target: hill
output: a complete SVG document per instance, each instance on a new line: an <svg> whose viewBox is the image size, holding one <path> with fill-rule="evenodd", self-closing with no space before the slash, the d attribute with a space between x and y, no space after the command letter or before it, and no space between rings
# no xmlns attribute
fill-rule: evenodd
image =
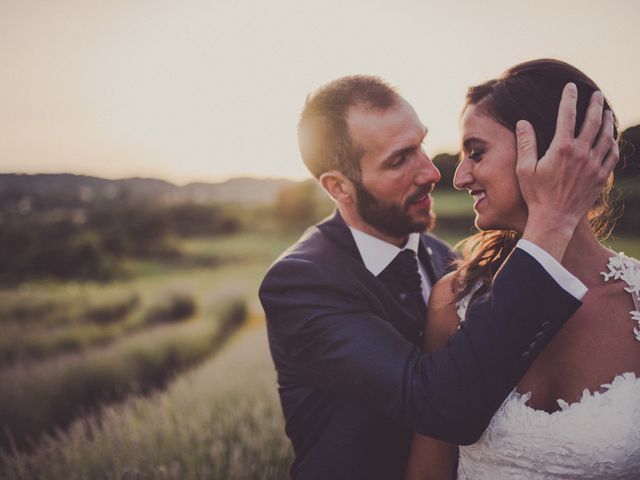
<svg viewBox="0 0 640 480"><path fill-rule="evenodd" d="M195 183L179 186L163 180L147 178L130 178L111 180L97 177L64 173L60 174L22 174L9 173L0 175L0 205L3 209L21 203L24 210L47 203L48 207L75 207L85 205L96 200L111 200L122 199L141 200L166 204L190 202L201 203L227 202L272 204L276 200L278 193L282 188L295 182L283 179L234 178L220 183Z"/></svg>

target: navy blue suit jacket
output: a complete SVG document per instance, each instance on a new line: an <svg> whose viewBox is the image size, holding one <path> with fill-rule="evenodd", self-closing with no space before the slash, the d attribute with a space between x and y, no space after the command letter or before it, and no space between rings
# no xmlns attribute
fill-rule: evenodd
<svg viewBox="0 0 640 480"><path fill-rule="evenodd" d="M458 444L475 443L499 406L517 383L541 349L581 303L563 290L531 256L517 248L497 275L490 292L473 303L461 330L453 336L443 350L427 356L419 347L423 319L415 319L395 296L364 266L353 237L339 214L309 230L269 268L259 292L266 315L270 348L277 372L279 391L287 429L296 457L290 475L300 479L402 479L413 431ZM419 255L433 281L442 276L452 255L447 245L430 235L423 235Z"/></svg>

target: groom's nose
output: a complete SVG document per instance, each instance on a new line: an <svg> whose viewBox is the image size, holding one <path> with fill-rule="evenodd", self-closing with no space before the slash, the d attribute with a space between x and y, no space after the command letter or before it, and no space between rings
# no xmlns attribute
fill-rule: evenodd
<svg viewBox="0 0 640 480"><path fill-rule="evenodd" d="M418 163L414 183L418 185L422 185L431 183L436 184L441 178L441 174L427 154L424 151L420 150Z"/></svg>

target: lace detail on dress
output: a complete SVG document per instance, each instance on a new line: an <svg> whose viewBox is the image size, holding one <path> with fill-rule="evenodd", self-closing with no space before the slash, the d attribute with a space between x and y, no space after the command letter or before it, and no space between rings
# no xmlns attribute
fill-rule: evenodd
<svg viewBox="0 0 640 480"><path fill-rule="evenodd" d="M464 322L466 317L466 312L470 303L471 299L478 289L481 287L482 284L479 280L470 290L467 295L455 303L457 314L460 320L460 323ZM460 326L457 327L460 328Z"/></svg>
<svg viewBox="0 0 640 480"><path fill-rule="evenodd" d="M521 479L526 480L553 479L637 479L640 471L640 431L637 427L640 421L640 379L632 373L626 373L615 377L611 383L603 386L607 391L591 393L585 390L580 401L570 404L560 401L561 409L552 413L534 409L527 405L530 395L512 392L493 418L480 440L473 445L460 447L460 458L458 472L458 480L480 480Z"/></svg>
<svg viewBox="0 0 640 480"><path fill-rule="evenodd" d="M624 290L630 293L633 299L636 310L630 311L631 319L635 321L637 325L634 329L635 338L640 342L640 263L631 258L626 256L622 252L618 255L610 258L607 267L610 272L602 272L605 282L612 278L615 280L621 279L628 285Z"/></svg>
<svg viewBox="0 0 640 480"><path fill-rule="evenodd" d="M602 385L603 391L593 393L585 389L579 401L570 404L558 398L560 410L550 413L527 406L531 393L520 394L514 389L493 417L487 429L476 444L460 447L458 480L543 479L636 479L640 477L640 379L634 373L618 374L609 384ZM640 262L620 254L611 258L608 265L609 272L603 273L604 279L623 279L627 284L626 291L632 294L637 309L631 312L631 318L639 324L634 330L636 338L640 341L640 309L637 302L640 295ZM462 323L473 292L457 303L457 311Z"/></svg>

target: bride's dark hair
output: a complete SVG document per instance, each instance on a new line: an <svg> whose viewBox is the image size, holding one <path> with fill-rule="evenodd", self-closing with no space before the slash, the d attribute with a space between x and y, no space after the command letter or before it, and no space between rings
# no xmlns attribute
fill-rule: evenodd
<svg viewBox="0 0 640 480"><path fill-rule="evenodd" d="M564 86L569 82L576 84L578 92L576 127L576 136L582 127L592 93L599 90L598 86L580 70L564 62L551 59L539 59L516 65L507 70L499 77L468 89L464 109L472 105L514 133L517 122L522 119L529 121L535 127L538 157L542 157L549 147L555 132L558 107ZM457 264L455 300L459 300L469 293L479 280L486 287L520 238L518 232L507 230L490 230L480 232L460 242L456 248L461 248L463 257ZM609 199L613 180L612 175L588 215L595 234L601 239L607 238L613 227L613 211ZM614 138L618 138L617 120L614 114ZM611 108L605 98L605 109Z"/></svg>

